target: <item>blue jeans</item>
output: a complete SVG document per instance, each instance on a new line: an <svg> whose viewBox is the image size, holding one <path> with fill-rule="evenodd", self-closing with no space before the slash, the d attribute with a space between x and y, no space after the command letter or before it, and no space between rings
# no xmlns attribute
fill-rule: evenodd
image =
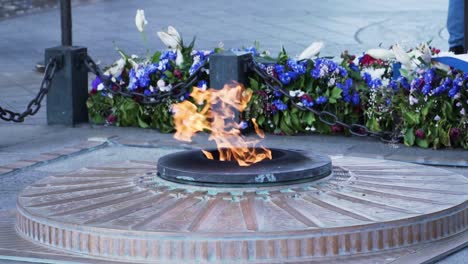
<svg viewBox="0 0 468 264"><path fill-rule="evenodd" d="M447 29L449 34L449 38L448 43L449 43L449 47L462 46L464 45L464 0L449 0L448 12L447 23Z"/></svg>

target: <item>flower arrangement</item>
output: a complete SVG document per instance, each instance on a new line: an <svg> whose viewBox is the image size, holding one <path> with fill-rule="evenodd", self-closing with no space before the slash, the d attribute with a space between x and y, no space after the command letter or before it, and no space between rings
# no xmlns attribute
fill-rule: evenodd
<svg viewBox="0 0 468 264"><path fill-rule="evenodd" d="M167 47L166 51L157 51L150 56L149 49L145 58L134 55L129 56L121 50L117 49L121 57L103 72L114 82L118 84L127 92L131 92L134 96L130 97L116 96L106 89L98 76L92 83L87 104L91 120L96 123L114 124L120 126L139 126L145 128L155 128L165 132L173 132L173 122L170 107L174 102L187 99L189 90L178 98L167 96L154 104L141 104L143 96L168 95L176 93L177 84L183 83L193 74L199 72L202 86L207 86L208 69L203 68L209 57L216 50L194 50L194 40L186 46L178 31L173 27L169 26L167 31L161 31L157 33L160 39ZM143 41L147 44L144 28L147 23L143 10L138 10L135 18L136 28L142 33Z"/></svg>
<svg viewBox="0 0 468 264"><path fill-rule="evenodd" d="M244 128L253 117L262 129L270 133L290 135L301 133L344 134L350 133L339 125L329 126L323 123L310 111L299 110L296 105L334 113L342 122L364 124L372 131L392 131L403 137L405 145L436 148L445 147L462 147L468 150L468 74L431 61L432 56L437 56L441 52L425 43L408 51L396 44L389 49L371 49L358 56L343 52L339 60L319 56L323 43L312 43L297 57L290 56L284 49L274 58L267 52L259 52L258 42L254 47L242 48L256 57L263 57L259 66L267 73L280 81L287 96L277 89L268 87L259 76L252 74L247 85L254 94L241 117ZM121 57L104 72L128 91L143 95L176 94L177 84L185 82L193 73L199 73L197 86L203 89L209 87L209 70L203 66L213 53L221 51L221 47L207 51L194 49L194 40L186 46L176 28L168 27L167 31L157 32L160 39L169 49L143 57L129 56L119 49ZM154 104L142 104L139 96L128 97L112 95L98 78L93 81L88 102L90 117L94 122L112 124L120 126L135 126L156 128L163 132L172 132L174 128L170 105L178 101L190 100L188 93L176 98L169 96ZM135 20L137 28L141 33L145 42L144 28L147 23L143 11L138 11Z"/></svg>

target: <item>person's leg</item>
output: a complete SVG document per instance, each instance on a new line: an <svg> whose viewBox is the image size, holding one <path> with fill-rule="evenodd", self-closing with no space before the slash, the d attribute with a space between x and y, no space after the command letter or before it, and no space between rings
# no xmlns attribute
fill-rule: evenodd
<svg viewBox="0 0 468 264"><path fill-rule="evenodd" d="M449 0L448 14L447 21L447 29L449 33L449 39L448 41L450 50L456 53L463 53L464 37L464 0Z"/></svg>

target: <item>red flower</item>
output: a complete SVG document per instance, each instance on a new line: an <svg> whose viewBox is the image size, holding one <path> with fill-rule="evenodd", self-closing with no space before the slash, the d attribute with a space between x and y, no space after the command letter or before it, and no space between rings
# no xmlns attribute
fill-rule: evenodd
<svg viewBox="0 0 468 264"><path fill-rule="evenodd" d="M344 131L344 128L340 125L332 125L331 127L331 131L334 133L340 133Z"/></svg>
<svg viewBox="0 0 468 264"><path fill-rule="evenodd" d="M97 92L97 90L96 89L92 89L89 93L91 96L96 94Z"/></svg>
<svg viewBox="0 0 468 264"><path fill-rule="evenodd" d="M459 128L451 128L449 133L450 139L454 142L458 141L461 135L461 132Z"/></svg>
<svg viewBox="0 0 468 264"><path fill-rule="evenodd" d="M426 137L425 132L421 129L417 129L414 134L415 134L416 137L420 139L424 139Z"/></svg>
<svg viewBox="0 0 468 264"><path fill-rule="evenodd" d="M181 71L179 69L175 69L173 73L174 73L174 76L178 79L182 79L183 75Z"/></svg>
<svg viewBox="0 0 468 264"><path fill-rule="evenodd" d="M379 65L383 65L385 63L384 61L380 59L376 59L371 56L367 54L364 55L364 56L360 58L359 63L362 66L371 66L376 64Z"/></svg>
<svg viewBox="0 0 468 264"><path fill-rule="evenodd" d="M107 123L112 124L114 124L117 120L117 116L116 116L112 114L110 115L106 118Z"/></svg>

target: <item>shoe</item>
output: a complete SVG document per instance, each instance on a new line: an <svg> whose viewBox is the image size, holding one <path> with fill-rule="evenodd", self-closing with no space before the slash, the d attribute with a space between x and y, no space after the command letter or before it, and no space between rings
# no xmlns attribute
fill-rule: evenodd
<svg viewBox="0 0 468 264"><path fill-rule="evenodd" d="M464 48L464 47L460 45L458 46L451 47L450 46L449 51L452 52L457 55L458 54L463 54L465 53Z"/></svg>

